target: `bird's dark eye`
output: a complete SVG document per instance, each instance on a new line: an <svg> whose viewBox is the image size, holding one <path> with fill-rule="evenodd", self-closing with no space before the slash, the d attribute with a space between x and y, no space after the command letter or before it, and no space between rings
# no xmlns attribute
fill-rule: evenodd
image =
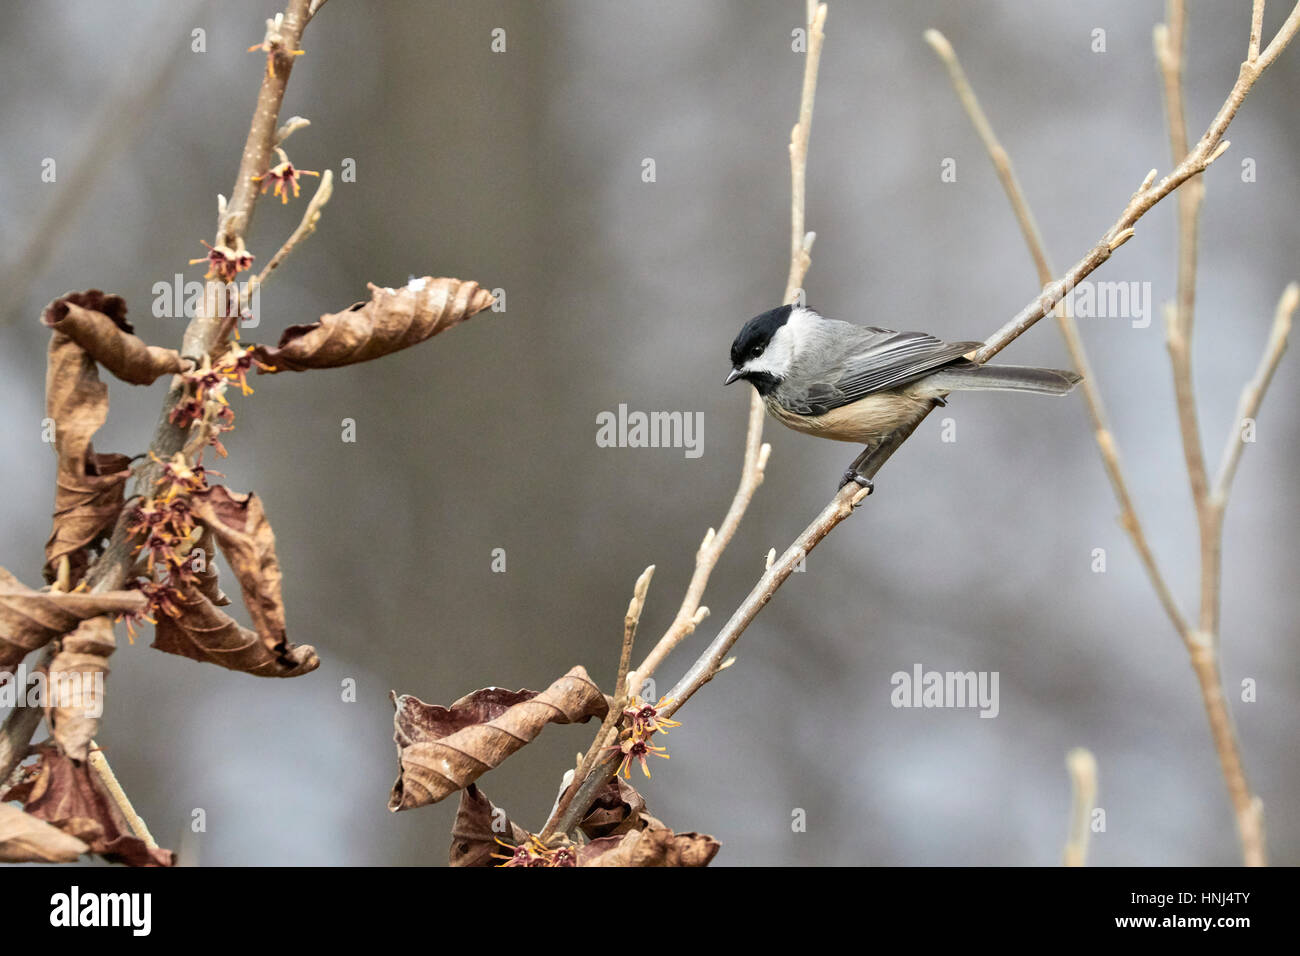
<svg viewBox="0 0 1300 956"><path fill-rule="evenodd" d="M754 347L751 351L751 357L756 358L762 355L764 351L764 346L759 345Z"/></svg>

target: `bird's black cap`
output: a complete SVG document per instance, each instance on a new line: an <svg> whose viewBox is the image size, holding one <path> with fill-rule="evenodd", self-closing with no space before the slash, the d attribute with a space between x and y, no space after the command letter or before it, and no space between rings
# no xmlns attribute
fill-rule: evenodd
<svg viewBox="0 0 1300 956"><path fill-rule="evenodd" d="M786 323L793 309L792 305L785 305L758 315L746 322L733 342L730 353L733 367L739 367L755 346L761 345L765 347L779 328Z"/></svg>

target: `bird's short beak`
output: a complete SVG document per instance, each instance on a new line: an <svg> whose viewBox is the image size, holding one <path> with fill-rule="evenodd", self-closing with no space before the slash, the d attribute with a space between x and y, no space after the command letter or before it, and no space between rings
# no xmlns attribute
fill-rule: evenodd
<svg viewBox="0 0 1300 956"><path fill-rule="evenodd" d="M741 377L743 373L740 369L733 368L727 377L724 382L724 386L729 385Z"/></svg>

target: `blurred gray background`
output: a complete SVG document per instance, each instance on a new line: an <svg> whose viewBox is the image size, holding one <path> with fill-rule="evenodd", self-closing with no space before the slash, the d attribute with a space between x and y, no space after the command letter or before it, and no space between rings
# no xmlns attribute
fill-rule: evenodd
<svg viewBox="0 0 1300 956"><path fill-rule="evenodd" d="M149 633L116 651L101 742L154 834L200 864L442 864L456 801L392 816L385 803L395 772L389 690L445 704L483 685L541 688L578 662L609 688L631 584L649 562L658 565L642 626L642 653L673 618L703 531L721 520L738 477L748 394L721 386L730 341L745 318L779 303L789 258L788 144L804 59L789 48L803 2L330 2L309 27L284 107L313 121L287 143L299 167L322 170L356 160L356 183L338 183L319 230L265 289L258 341L365 297L365 282L395 285L421 274L460 276L507 292L507 308L377 364L258 380L256 396L237 400L227 483L262 495L278 535L292 639L318 647L320 671L288 682L260 680L149 650ZM1121 529L1078 394L1063 401L965 394L949 406L958 441L944 444L936 414L879 476L876 496L814 552L737 645L738 663L689 703L643 791L662 820L721 838L720 864L1055 864L1070 804L1064 753L1079 744L1096 752L1108 829L1091 844L1095 864L1232 864L1240 860L1233 820L1191 669ZM1151 38L1162 4L1116 1L1050 5L1008 2L832 3L811 145L807 226L819 234L807 284L810 304L835 317L959 338L984 338L1035 294L1034 270L992 169L922 31L937 26L952 40L1023 181L1059 270L1078 258L1109 226L1150 167L1171 168ZM229 194L263 65L248 52L276 4L243 0L218 4L8 4L0 49L2 251L12 267L56 202L71 205L35 263L6 287L0 336L0 564L38 584L55 463L41 436L45 302L65 291L98 286L124 295L144 339L175 346L182 322L151 317L152 285L183 271L214 230L217 192ZM1299 519L1296 355L1283 360L1234 488L1225 539L1224 674L1252 782L1265 801L1273 861L1300 863L1295 567ZM1207 175L1195 358L1206 451L1215 465L1242 385L1255 368L1281 288L1300 274L1298 49L1268 71L1231 127L1232 148ZM1184 608L1196 601L1196 540L1158 308L1174 294L1174 202L1165 202L1095 279L1151 283L1157 316L1145 330L1117 318L1080 320L1149 535ZM715 614L661 671L666 689L749 590L770 547L783 548L826 502L855 448L796 436L768 422L769 473L705 597ZM1193 139L1222 103L1246 50L1250 4L1191 4L1187 101ZM595 728L555 727L479 783L522 824L540 828L562 772ZM890 674L925 668L1000 672L1000 715L890 707ZM704 451L597 448L596 415L619 407L704 413ZM111 383L112 417L95 441L100 451L143 451L163 392ZM264 263L299 219L303 201L260 204L249 246ZM1059 330L1046 320L1007 351L1005 361L1062 365ZM207 811L207 833L186 834L194 807ZM1245 678L1258 681L1258 703L1237 700ZM491 549L506 549L507 573L491 573ZM1265 24L1270 37L1289 5L1274 3ZM341 442L341 419L357 420L357 443ZM58 182L40 181L44 158L57 159ZM206 53L190 52L192 29L206 30ZM957 182L940 182L943 159L956 160ZM1093 548L1106 549L1107 572L1091 571ZM644 158L655 159L657 182L641 182ZM507 52L489 49L496 27L506 30ZM350 676L360 700L339 699Z"/></svg>

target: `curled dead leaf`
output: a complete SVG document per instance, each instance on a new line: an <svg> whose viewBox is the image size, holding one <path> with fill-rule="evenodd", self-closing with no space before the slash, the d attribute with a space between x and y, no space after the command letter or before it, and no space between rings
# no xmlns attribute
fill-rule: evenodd
<svg viewBox="0 0 1300 956"><path fill-rule="evenodd" d="M151 384L163 375L179 374L187 365L177 351L146 344L133 334L133 328L125 317L127 310L124 300L119 296L106 294L96 288L85 292L71 292L51 302L43 311L42 322L53 330L55 340L61 336L75 345L121 380L138 385ZM56 347L52 341L51 352Z"/></svg>
<svg viewBox="0 0 1300 956"><path fill-rule="evenodd" d="M641 830L633 830L620 836L609 836L594 840L577 851L578 866L591 867L704 867L710 863L721 847L720 842L710 836L695 832L677 833L665 828L649 828Z"/></svg>
<svg viewBox="0 0 1300 956"><path fill-rule="evenodd" d="M287 643L270 644L259 634L242 626L199 592L191 590L180 594L175 603L180 610L180 616L158 615L152 647L162 651L261 677L294 677L314 671L321 664L313 646Z"/></svg>
<svg viewBox="0 0 1300 956"><path fill-rule="evenodd" d="M176 855L170 850L148 847L145 842L132 834L126 818L87 763L77 763L49 743L36 746L37 763L23 768L20 782L0 796L0 801L19 801L27 813L88 844L91 851L110 861L135 866L172 866Z"/></svg>
<svg viewBox="0 0 1300 956"><path fill-rule="evenodd" d="M129 614L143 611L148 602L140 591L114 591L98 593L72 593L35 591L25 586L4 568L0 568L0 673L9 672L31 651L38 649L56 637L73 631L82 621L108 614Z"/></svg>
<svg viewBox="0 0 1300 956"><path fill-rule="evenodd" d="M54 581L54 570L62 556L69 556L73 583L81 579L89 560L86 549L98 544L111 530L122 508L131 458L118 454L97 454L90 440L107 418L109 403L107 387L99 378L97 362L128 383L149 384L162 375L183 371L186 363L175 351L147 346L132 334L123 299L96 289L62 296L46 306L41 320L53 330L48 349L46 384L46 414L54 424L54 442L58 460L52 533L46 545L45 580Z"/></svg>
<svg viewBox="0 0 1300 956"><path fill-rule="evenodd" d="M372 296L369 302L355 304L345 311L324 315L315 323L293 326L285 330L277 347L256 346L253 353L259 362L272 367L271 371L304 371L309 369L332 368L375 359L422 342L489 307L494 301L492 294L474 282L448 278L423 277L396 290L368 284Z"/></svg>
<svg viewBox="0 0 1300 956"><path fill-rule="evenodd" d="M244 602L257 632L268 648L278 654L288 646L282 592L282 576L275 549L275 537L260 501L255 494L235 495L219 484L192 496L190 502L193 515L215 539L239 582Z"/></svg>
<svg viewBox="0 0 1300 956"><path fill-rule="evenodd" d="M13 863L25 862L56 863L75 862L81 854L90 852L90 848L85 842L18 808L0 802L0 862Z"/></svg>
<svg viewBox="0 0 1300 956"><path fill-rule="evenodd" d="M221 589L219 582L219 573L215 562L216 552L212 534L209 529L204 528L197 543L190 553L190 568L197 578L196 589L217 606L228 606L231 602ZM197 560L202 557L201 565Z"/></svg>
<svg viewBox="0 0 1300 956"><path fill-rule="evenodd" d="M101 616L84 621L73 631L58 640L58 648L50 665L47 676L46 722L51 735L67 755L78 761L86 760L90 743L98 730L99 718L104 706L103 683L109 669L107 660L115 648L113 625L109 618Z"/></svg>
<svg viewBox="0 0 1300 956"><path fill-rule="evenodd" d="M607 700L581 666L576 666L542 693L527 690L513 691L491 688L476 691L447 707L431 705L409 695L391 694L395 706L394 737L398 749L399 775L390 795L389 808L395 811L431 804L465 787L534 739L548 723L576 723L607 714Z"/></svg>
<svg viewBox="0 0 1300 956"><path fill-rule="evenodd" d="M633 830L664 827L661 822L648 814L644 797L629 783L619 776L614 776L598 793L587 814L579 824L579 828L588 838L593 840L605 837L622 835Z"/></svg>
<svg viewBox="0 0 1300 956"><path fill-rule="evenodd" d="M449 855L449 865L453 867L487 867L500 865L501 860L492 854L509 853L497 839L513 847L530 839L529 832L511 821L501 809L495 807L481 790L471 784L462 790L456 817L451 830L452 840Z"/></svg>

